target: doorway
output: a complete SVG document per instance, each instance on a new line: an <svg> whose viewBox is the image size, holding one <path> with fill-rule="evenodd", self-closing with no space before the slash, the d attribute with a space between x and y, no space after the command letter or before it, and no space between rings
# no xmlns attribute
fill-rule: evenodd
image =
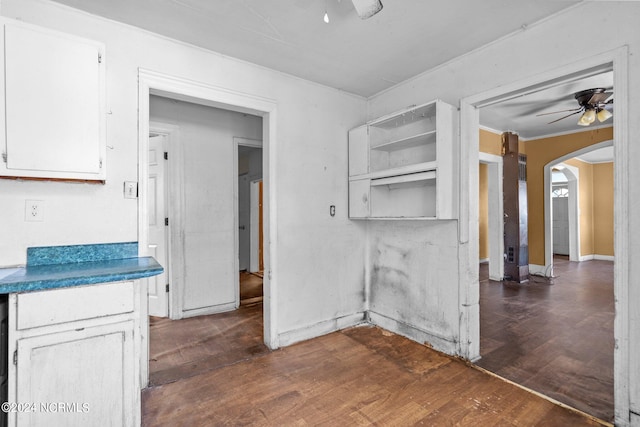
<svg viewBox="0 0 640 427"><path fill-rule="evenodd" d="M504 246L503 196L502 181L503 174L502 157L497 155L480 152L479 157L480 166L479 183L479 207L485 211L479 216L480 220L479 239L480 261L488 263L488 275L491 280L502 280L504 276L503 250Z"/></svg>
<svg viewBox="0 0 640 427"><path fill-rule="evenodd" d="M553 186L553 169L556 169L565 176L567 181L568 211L569 259L573 261L590 260L594 257L581 255L580 209L580 174L579 169L566 163L571 159L609 147L613 146L614 140L606 140L567 154L548 163L544 168L545 213L545 271L548 272L547 276L552 276L553 268L554 241L553 218L554 195Z"/></svg>
<svg viewBox="0 0 640 427"><path fill-rule="evenodd" d="M558 255L569 256L569 189L567 177L560 167L556 166L552 171L552 221L553 239L552 246L554 255Z"/></svg>
<svg viewBox="0 0 640 427"><path fill-rule="evenodd" d="M277 243L276 222L272 220L275 209L276 192L271 183L271 167L275 167L276 103L271 100L215 87L140 69L139 74L139 172L140 188L138 204L138 238L141 257L148 254L149 237L148 210L149 205L148 184L148 176L150 97L156 95L175 100L246 114L251 114L262 118L262 126L264 185L264 212L263 216L264 264L265 273L264 284L265 299L263 321L263 342L271 349L279 348L275 308L277 297L277 277L270 268L277 258ZM184 250L181 246L182 240L178 230L185 229L177 225L184 221L185 201L184 184L178 171L185 172L177 167L168 169L176 171L176 182L170 183L177 188L176 194L169 198L171 204L170 212L176 219L170 233L169 240L170 254L172 261L184 259ZM185 297L178 285L170 294L169 313L179 317ZM143 385L148 385L148 334L143 339L141 363L141 381ZM183 154L179 144L175 150L176 156L179 160ZM182 274L179 268L171 268L171 276ZM233 236L237 236L237 228L230 227L229 233ZM237 261L231 267L237 280ZM203 210L202 214L212 214ZM228 148L232 153L231 143ZM230 158L228 164L232 163Z"/></svg>
<svg viewBox="0 0 640 427"><path fill-rule="evenodd" d="M263 199L262 140L234 137L235 153L238 179L237 186L237 200L239 271L245 271L262 275L264 270L263 243L262 237L263 233Z"/></svg>
<svg viewBox="0 0 640 427"><path fill-rule="evenodd" d="M479 307L474 300L478 287L478 277L474 275L470 265L478 263L478 230L467 225L475 223L478 216L477 192L469 190L478 187L478 150L479 108L562 82L609 70L614 71L614 86L620 97L616 98L617 107L614 119L616 152L615 158L624 158L629 149L628 133L622 124L627 123L627 52L625 47L615 51L603 54L535 76L526 80L496 88L461 100L461 117L462 191L461 205L467 209L461 209L459 233L461 244L469 243L469 250L462 252L460 271L469 272L460 282L461 308L461 353L470 360L476 360L480 357L479 332ZM616 420L629 416L629 401L628 378L629 374L628 331L625 326L629 320L629 293L627 271L628 260L620 256L613 267L615 271L614 287L615 301L615 338L617 345L614 351L615 412ZM628 254L628 219L624 214L628 202L624 199L628 186L628 166L616 162L614 171L616 182L614 193L615 253Z"/></svg>

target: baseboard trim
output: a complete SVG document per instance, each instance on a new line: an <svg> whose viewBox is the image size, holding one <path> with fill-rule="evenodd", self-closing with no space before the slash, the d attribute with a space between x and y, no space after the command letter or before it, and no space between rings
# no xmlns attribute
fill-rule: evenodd
<svg viewBox="0 0 640 427"><path fill-rule="evenodd" d="M579 260L580 262L592 260L594 259L594 255L592 254L589 255L581 256L580 255Z"/></svg>
<svg viewBox="0 0 640 427"><path fill-rule="evenodd" d="M417 342L427 345L437 350L450 355L458 355L458 342L453 338L444 337L436 333L424 330L420 328L397 320L373 311L369 311L368 316L370 323L394 333L405 337Z"/></svg>
<svg viewBox="0 0 640 427"><path fill-rule="evenodd" d="M336 331L366 323L366 315L364 311L344 316L319 322L315 324L283 332L278 335L279 342L279 346L283 347L291 345L295 343L325 335Z"/></svg>
<svg viewBox="0 0 640 427"><path fill-rule="evenodd" d="M489 263L490 259L489 261L489 258L482 258L484 259L480 259L479 262L480 264Z"/></svg>
<svg viewBox="0 0 640 427"><path fill-rule="evenodd" d="M186 318L198 316L203 315L216 314L225 312L232 311L238 308L235 302L230 303L222 304L209 307L196 309L186 310L182 312L182 318Z"/></svg>
<svg viewBox="0 0 640 427"><path fill-rule="evenodd" d="M596 255L598 254L594 255L594 259L597 260L611 261L615 261L615 257L614 256L604 255Z"/></svg>

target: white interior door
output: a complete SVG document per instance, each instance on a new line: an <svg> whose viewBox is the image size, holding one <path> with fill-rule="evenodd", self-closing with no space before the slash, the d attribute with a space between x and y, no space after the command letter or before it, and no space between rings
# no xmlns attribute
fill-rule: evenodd
<svg viewBox="0 0 640 427"><path fill-rule="evenodd" d="M554 254L569 255L569 220L568 197L553 197L553 250Z"/></svg>
<svg viewBox="0 0 640 427"><path fill-rule="evenodd" d="M166 163L164 155L167 149L167 135L151 135L149 139L149 168L148 191L149 237L149 254L155 258L164 268L164 273L149 278L149 288L148 292L149 302L149 315L163 317L168 317L168 293L167 286L168 271L167 244L168 226L164 224L167 217L166 202Z"/></svg>

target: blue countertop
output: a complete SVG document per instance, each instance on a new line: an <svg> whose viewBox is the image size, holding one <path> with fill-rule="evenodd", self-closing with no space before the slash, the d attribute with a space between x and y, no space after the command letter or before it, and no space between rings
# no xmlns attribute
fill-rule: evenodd
<svg viewBox="0 0 640 427"><path fill-rule="evenodd" d="M163 268L153 257L128 257L116 259L112 256L100 256L87 258L85 254L79 258L75 255L70 259L68 253L96 253L102 251L113 254L113 249L117 251L123 248L117 244L110 244L111 248L104 245L79 245L72 247L57 247L65 248L63 257L52 259L50 264L44 264L37 262L30 264L28 259L27 267L0 269L0 294L32 291L67 287L100 283L130 280L153 276L164 272ZM134 251L129 249L125 255L120 252L120 256L130 256ZM45 249L50 254L52 246ZM133 243L127 243L130 247ZM135 248L137 252L137 242Z"/></svg>

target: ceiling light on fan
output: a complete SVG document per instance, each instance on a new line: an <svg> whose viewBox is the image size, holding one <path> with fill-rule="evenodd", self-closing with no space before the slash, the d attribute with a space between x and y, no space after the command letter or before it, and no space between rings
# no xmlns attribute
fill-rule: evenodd
<svg viewBox="0 0 640 427"><path fill-rule="evenodd" d="M579 120L577 124L583 126L588 126L595 121L596 117L596 113L594 109L586 109L584 113Z"/></svg>
<svg viewBox="0 0 640 427"><path fill-rule="evenodd" d="M597 119L600 121L598 122L603 122L607 120L613 116L613 114L609 111L603 108L602 108L596 113Z"/></svg>
<svg viewBox="0 0 640 427"><path fill-rule="evenodd" d="M351 0L354 6L358 15L362 19L367 19L373 16L382 10L383 6L380 0Z"/></svg>

